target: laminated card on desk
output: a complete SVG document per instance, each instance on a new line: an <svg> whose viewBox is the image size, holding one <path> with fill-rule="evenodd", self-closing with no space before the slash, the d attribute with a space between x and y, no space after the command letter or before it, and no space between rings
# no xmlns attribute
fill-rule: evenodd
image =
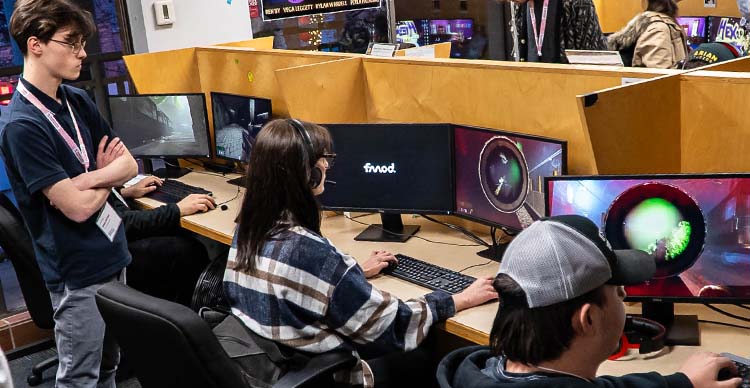
<svg viewBox="0 0 750 388"><path fill-rule="evenodd" d="M398 48L398 44L386 43L370 43L368 47L367 54L370 55L380 57L393 57L397 48Z"/></svg>
<svg viewBox="0 0 750 388"><path fill-rule="evenodd" d="M408 57L434 58L435 58L435 47L431 45L427 46L417 47L404 50L404 55Z"/></svg>
<svg viewBox="0 0 750 388"><path fill-rule="evenodd" d="M621 55L616 51L579 50L565 50L566 55L570 64L604 65L611 66L624 66Z"/></svg>

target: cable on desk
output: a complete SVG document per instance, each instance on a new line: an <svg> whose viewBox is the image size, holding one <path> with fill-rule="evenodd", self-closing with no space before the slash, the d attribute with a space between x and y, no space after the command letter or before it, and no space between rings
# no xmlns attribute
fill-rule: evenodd
<svg viewBox="0 0 750 388"><path fill-rule="evenodd" d="M742 329L750 330L750 327L746 326L738 325L730 323L716 321L708 320L698 320L698 322L702 323L718 325L725 326Z"/></svg>
<svg viewBox="0 0 750 388"><path fill-rule="evenodd" d="M750 310L750 306L749 306L742 304L736 304L738 305L734 305L736 306L743 309L748 310Z"/></svg>
<svg viewBox="0 0 750 388"><path fill-rule="evenodd" d="M472 265L458 271L456 272L461 273L462 273L472 268L479 267L487 265L491 263L497 263L493 260L488 260L487 262L480 264Z"/></svg>
<svg viewBox="0 0 750 388"><path fill-rule="evenodd" d="M241 190L241 186L237 186L237 191L235 195L235 196L228 200L216 204L217 207L223 205L232 201L238 198L240 194Z"/></svg>
<svg viewBox="0 0 750 388"><path fill-rule="evenodd" d="M742 321L746 322L750 322L750 318L740 316L726 311L710 304L703 304L710 309L728 317Z"/></svg>
<svg viewBox="0 0 750 388"><path fill-rule="evenodd" d="M459 244L451 243L436 241L424 238L420 236L414 235L410 236L425 241L436 244L455 246L464 247L476 247L482 245L476 244ZM386 230L385 228L363 222L357 220L345 214L341 213L344 217L350 220L355 222L369 227L372 226L380 229L387 233L394 235L401 236L407 236L404 234L398 233Z"/></svg>
<svg viewBox="0 0 750 388"><path fill-rule="evenodd" d="M475 234L462 227L458 225L446 223L438 220L426 215L420 215L424 218L435 223L439 224L462 233L477 243L488 248L491 246L491 245L483 240Z"/></svg>

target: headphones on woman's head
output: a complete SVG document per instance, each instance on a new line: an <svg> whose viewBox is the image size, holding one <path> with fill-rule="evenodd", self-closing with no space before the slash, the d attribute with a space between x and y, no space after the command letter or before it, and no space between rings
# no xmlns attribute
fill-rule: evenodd
<svg viewBox="0 0 750 388"><path fill-rule="evenodd" d="M645 357L654 356L660 353L665 345L665 340L666 328L661 324L652 320L640 317L627 315L625 325L623 332L617 351L609 357L609 360L624 360L633 358L636 354L645 355Z"/></svg>
<svg viewBox="0 0 750 388"><path fill-rule="evenodd" d="M317 165L317 159L315 159L315 153L312 141L307 130L299 120L293 119L287 119L286 121L293 127L302 139L303 145L303 158L310 167L310 177L309 184L311 188L316 188L321 184L323 176L323 171Z"/></svg>

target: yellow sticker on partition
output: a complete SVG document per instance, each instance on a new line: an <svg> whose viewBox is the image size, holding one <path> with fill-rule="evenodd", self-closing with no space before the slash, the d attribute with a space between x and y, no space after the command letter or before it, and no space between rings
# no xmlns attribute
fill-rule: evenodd
<svg viewBox="0 0 750 388"><path fill-rule="evenodd" d="M248 80L250 83L254 82L254 76L252 72L250 72L252 71L248 72L247 76Z"/></svg>

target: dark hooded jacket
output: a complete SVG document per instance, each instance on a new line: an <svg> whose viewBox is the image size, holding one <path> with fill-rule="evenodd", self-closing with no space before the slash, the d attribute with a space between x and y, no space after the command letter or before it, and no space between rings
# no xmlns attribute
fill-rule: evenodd
<svg viewBox="0 0 750 388"><path fill-rule="evenodd" d="M590 382L577 377L559 374L548 373L520 374L506 373L514 378L497 378L482 371L489 365L497 365L500 359L494 357L487 346L475 346L456 350L444 358L438 366L437 375L438 384L442 388L500 388L504 387L549 388L591 388L595 387L614 388L691 388L692 384L685 374L680 373L664 376L654 372L649 373L629 374L621 377L605 376L598 377Z"/></svg>
<svg viewBox="0 0 750 388"><path fill-rule="evenodd" d="M557 37L560 53L554 53L554 57L559 59L560 63L568 63L564 50L607 50L607 40L602 31L593 0L550 0L557 1L561 7L560 18L560 31ZM519 32L519 53L522 61L527 61L528 44L533 44L528 35L528 3L516 6L516 27Z"/></svg>

